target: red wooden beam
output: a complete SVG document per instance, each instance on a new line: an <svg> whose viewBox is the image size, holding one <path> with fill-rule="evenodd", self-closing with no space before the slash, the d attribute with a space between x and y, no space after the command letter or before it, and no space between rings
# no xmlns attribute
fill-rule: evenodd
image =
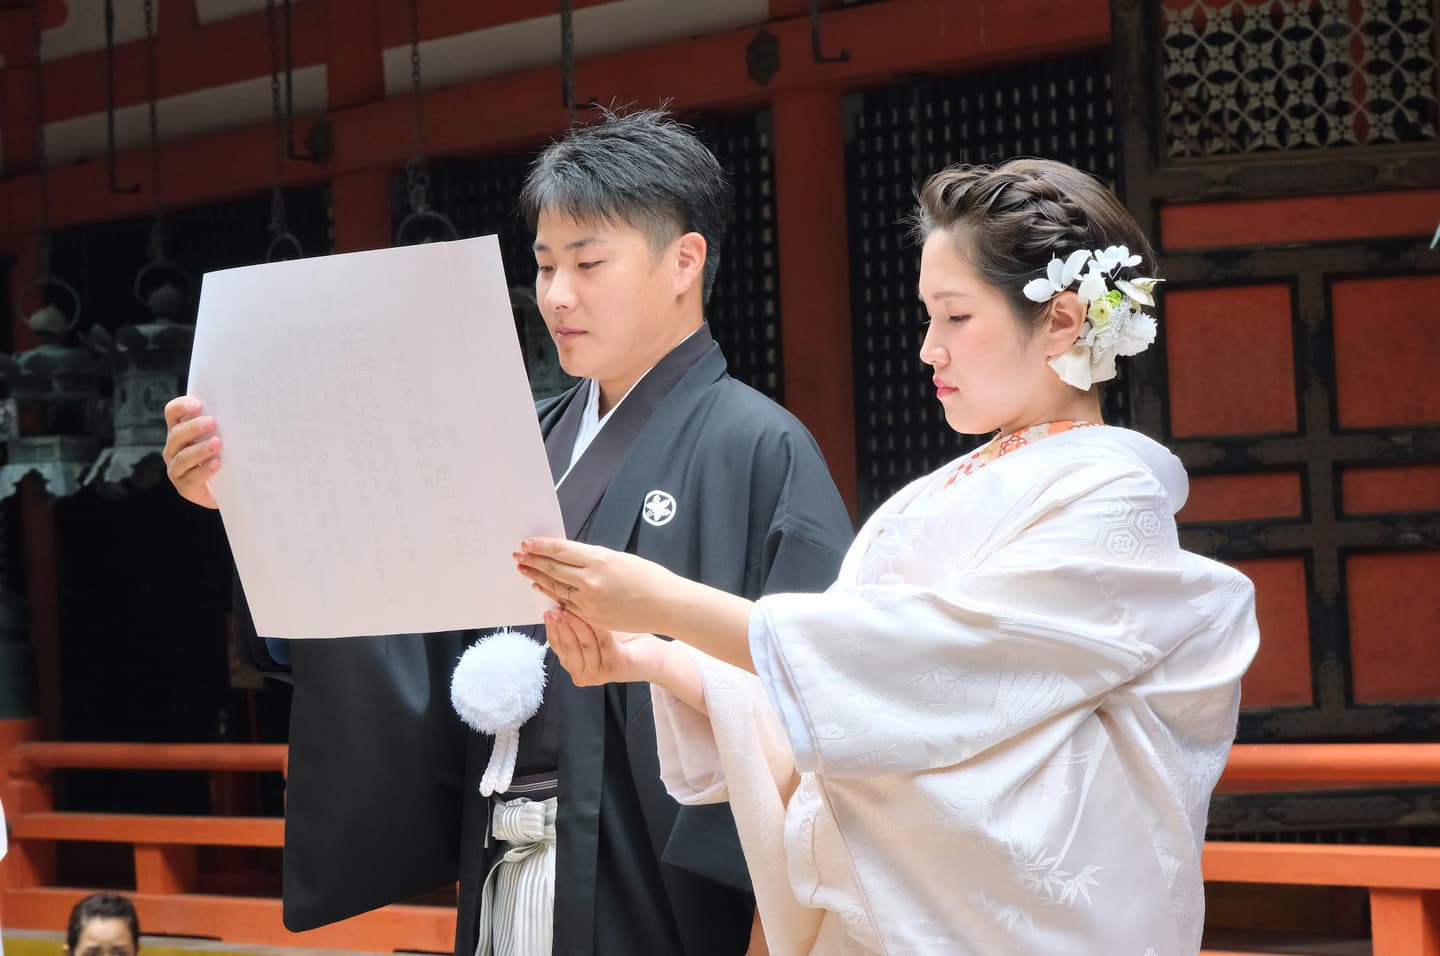
<svg viewBox="0 0 1440 956"><path fill-rule="evenodd" d="M1372 887L1390 889L1440 889L1440 847L1293 844L1210 841L1204 845L1202 864L1204 878L1208 881L1249 883Z"/></svg>
<svg viewBox="0 0 1440 956"><path fill-rule="evenodd" d="M288 748L283 744L200 744L52 742L25 742L15 746L12 769L22 772L61 768L199 771L237 771L284 772Z"/></svg>
<svg viewBox="0 0 1440 956"><path fill-rule="evenodd" d="M420 33L422 41L461 34L559 14L559 0L509 0L505 3L477 3L472 0L421 0L419 5ZM381 34L385 48L390 48L410 44L411 34L408 3L388 3L382 11ZM617 0L573 0L573 10L613 3Z"/></svg>
<svg viewBox="0 0 1440 956"><path fill-rule="evenodd" d="M746 48L758 31L753 27L582 60L577 68L577 96L646 103L668 98L675 110L751 107L782 91L821 88L849 90L887 82L899 74L977 68L1095 50L1109 42L1107 0L891 0L824 13L825 43L851 50L850 62L817 64L811 60L808 19L796 18L764 25L780 42L780 70L765 88L746 74ZM424 95L426 115L447 117L447 123L427 123L428 150L435 156L478 153L538 142L564 128L567 119L559 101L558 67L546 67L434 91ZM273 163L269 127L257 127L169 145L162 150L162 174L168 203L183 205L260 192L269 186ZM412 152L412 115L408 96L332 112L337 150L328 167L290 163L284 177L290 186L317 182L342 172L399 167ZM52 219L57 225L143 214L148 210L148 197L109 195L104 164L94 160L54 171ZM39 217L33 176L7 181L0 191L0 233L32 231ZM135 152L121 156L120 178L145 181L146 156Z"/></svg>
<svg viewBox="0 0 1440 956"><path fill-rule="evenodd" d="M165 98L269 75L271 71L266 16L263 11L203 26L180 29L169 15L162 19L156 38L156 82L159 97ZM105 111L106 75L104 48L46 63L46 120L52 122ZM326 4L314 1L294 3L292 17L292 57L294 69L320 64L325 60L328 23ZM115 47L115 103L118 108L147 102L146 44L143 39L120 44ZM76 4L74 16L100 16L97 4Z"/></svg>
<svg viewBox="0 0 1440 956"><path fill-rule="evenodd" d="M277 848L283 846L284 819L279 817L216 817L56 812L23 814L9 821L11 836L15 841L44 840L129 843L154 846L232 846Z"/></svg>
<svg viewBox="0 0 1440 956"><path fill-rule="evenodd" d="M1440 784L1440 744L1357 744L1242 744L1233 747L1222 777L1226 784L1246 782L1315 782Z"/></svg>
<svg viewBox="0 0 1440 956"><path fill-rule="evenodd" d="M751 107L783 91L820 88L848 90L886 82L906 73L976 68L1098 49L1108 42L1108 4L1103 0L990 0L976 3L963 0L892 0L823 13L825 44L851 50L852 60L842 63L813 62L808 17L769 23L763 28L778 39L780 69L765 88L747 75L746 52L758 31L756 26L583 60L577 65L576 92L580 98L646 103L668 98L675 109ZM538 140L564 127L567 118L557 95L559 66L529 70L429 93L425 107L428 114L455 118L451 123L427 125L427 146L437 153L467 153ZM410 149L411 105L402 97L336 116L338 166L349 169L358 163L394 165L404 160Z"/></svg>
<svg viewBox="0 0 1440 956"><path fill-rule="evenodd" d="M262 11L204 25L177 21L168 7L156 38L156 77L159 96L163 98L270 75L271 66L266 14ZM558 0L512 0L506 3L476 3L472 0L422 0L420 7L420 39L431 40L558 13ZM100 112L105 109L105 54L103 48L47 63L46 116L52 122ZM326 63L327 56L342 52L331 46L336 34L347 35L351 17L343 4L332 19L327 3L316 0L296 1L292 7L292 68L297 69ZM146 50L143 38L115 45L115 101L118 108L146 102ZM378 37L384 49L410 43L408 3L383 4ZM576 0L575 8L597 6L615 0ZM79 16L99 16L98 7L73 14ZM178 5L193 12L192 4Z"/></svg>
<svg viewBox="0 0 1440 956"><path fill-rule="evenodd" d="M1392 237L1430 236L1440 215L1440 189L1248 200L1188 203L1165 206L1161 211L1161 235L1164 251Z"/></svg>

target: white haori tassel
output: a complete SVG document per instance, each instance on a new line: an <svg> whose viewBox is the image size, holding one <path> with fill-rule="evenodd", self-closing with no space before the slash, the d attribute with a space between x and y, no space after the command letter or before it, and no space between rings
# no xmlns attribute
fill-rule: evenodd
<svg viewBox="0 0 1440 956"><path fill-rule="evenodd" d="M544 662L545 646L516 631L502 629L483 637L463 653L452 675L451 692L452 706L463 721L477 732L494 735L495 743L479 789L484 796L509 790L518 754L519 728L539 710L546 682Z"/></svg>

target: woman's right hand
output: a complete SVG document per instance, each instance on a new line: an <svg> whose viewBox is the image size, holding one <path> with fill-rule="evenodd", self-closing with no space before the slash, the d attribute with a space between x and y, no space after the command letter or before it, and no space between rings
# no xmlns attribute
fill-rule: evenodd
<svg viewBox="0 0 1440 956"><path fill-rule="evenodd" d="M215 434L216 422L213 417L202 415L203 407L199 400L190 396L179 396L165 406L165 418L168 430L167 439L162 454L168 477L182 497L198 505L213 509L218 507L208 480L219 470L221 439Z"/></svg>

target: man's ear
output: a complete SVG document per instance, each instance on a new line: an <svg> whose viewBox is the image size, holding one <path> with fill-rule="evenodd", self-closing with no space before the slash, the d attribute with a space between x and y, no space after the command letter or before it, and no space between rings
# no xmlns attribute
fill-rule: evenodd
<svg viewBox="0 0 1440 956"><path fill-rule="evenodd" d="M1085 304L1074 291L1066 290L1056 295L1049 304L1049 314L1040 334L1047 338L1045 350L1047 358L1053 358L1069 351L1083 332L1087 310Z"/></svg>
<svg viewBox="0 0 1440 956"><path fill-rule="evenodd" d="M698 283L703 283L704 271L707 255L707 244L705 238L697 232L687 232L676 240L676 251L673 292L676 297L683 296Z"/></svg>

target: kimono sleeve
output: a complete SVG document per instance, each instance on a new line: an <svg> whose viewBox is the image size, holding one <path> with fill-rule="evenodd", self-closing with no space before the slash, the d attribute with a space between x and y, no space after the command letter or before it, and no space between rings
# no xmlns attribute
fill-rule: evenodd
<svg viewBox="0 0 1440 956"><path fill-rule="evenodd" d="M454 882L458 875L464 788L465 727L453 715L447 690L454 663L473 634L452 632L437 634L294 641L295 690L292 704L283 867L283 919L292 933L311 929Z"/></svg>
<svg viewBox="0 0 1440 956"><path fill-rule="evenodd" d="M679 701L661 687L651 688L656 712L656 732L662 780L671 796L684 805L702 805L733 800L730 782L739 766L752 786L779 791L787 786L795 764L784 732L756 676L694 649L684 648L699 672L708 710L705 714Z"/></svg>
<svg viewBox="0 0 1440 956"><path fill-rule="evenodd" d="M808 437L777 429L762 448L767 452L751 456L757 476L771 488L764 498L774 501L762 525L765 534L750 549L755 563L746 570L748 596L788 592L810 593L822 590L833 582L852 534L848 516L816 446ZM698 805L723 802L729 799L721 755L712 726L716 703L723 699L731 737L737 736L736 721L752 727L760 739L766 736L754 708L769 709L758 681L701 653L693 653L712 713L700 713L657 687L652 689L662 779L671 795L683 804ZM771 752L763 759L791 761L787 746L782 755Z"/></svg>
<svg viewBox="0 0 1440 956"><path fill-rule="evenodd" d="M1096 709L1106 694L1145 675L1186 641L1213 641L1221 658L1233 624L1253 632L1253 588L1239 572L1180 553L1168 497L1148 472L1102 474L1085 494L1066 497L1023 523L1010 540L971 569L938 570L933 588L906 584L859 586L819 595L778 595L761 599L751 617L750 638L758 672L787 728L800 770L852 777L918 772L960 764L1045 723ZM1243 652L1232 654L1243 673Z"/></svg>
<svg viewBox="0 0 1440 956"><path fill-rule="evenodd" d="M749 597L780 591L816 591L832 583L852 534L849 516L813 440L795 423L769 430L747 456L750 495L748 505L714 512L731 524L746 510L752 526L747 538L743 590L733 582L725 587ZM736 680L726 698L736 720L717 736L710 716L701 714L658 690L652 693L662 780L673 797L682 802L663 859L724 885L747 888L749 883L731 808L723 804L736 799L722 751L728 745L738 748L758 747L765 728L751 719L769 712L769 703L751 674L747 680ZM780 799L773 779L788 779L793 760L780 732L772 735L779 743L746 758L747 778L758 784L757 799ZM707 703L716 704L710 692L728 677L723 667L708 668L701 662L702 677L707 678ZM695 847L711 847L719 840L728 845L729 853L696 852ZM727 459L729 468L736 472L737 455Z"/></svg>

